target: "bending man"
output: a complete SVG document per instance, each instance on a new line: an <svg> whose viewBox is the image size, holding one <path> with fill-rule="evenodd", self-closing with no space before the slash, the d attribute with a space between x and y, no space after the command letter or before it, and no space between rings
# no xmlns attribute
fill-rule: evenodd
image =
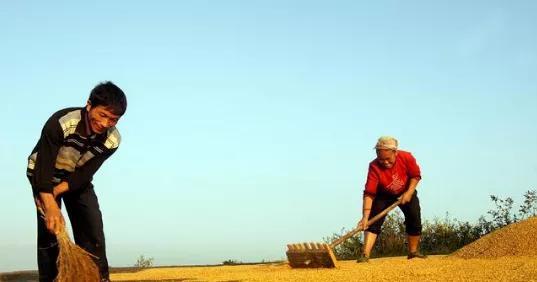
<svg viewBox="0 0 537 282"><path fill-rule="evenodd" d="M101 281L108 281L109 275L105 246L102 217L92 181L94 175L106 159L116 151L120 143L120 135L115 126L120 118L125 113L127 105L126 97L122 90L111 82L98 84L92 91L85 107L79 107L62 109L53 114L44 125L40 138L28 159L27 175L30 181L36 206L44 211L44 218L37 212L38 238L38 265L40 281L52 281L57 275L56 259L59 251L55 234L61 231L65 224L60 208L63 200L70 220L75 241L77 245L94 255L101 277Z"/></svg>

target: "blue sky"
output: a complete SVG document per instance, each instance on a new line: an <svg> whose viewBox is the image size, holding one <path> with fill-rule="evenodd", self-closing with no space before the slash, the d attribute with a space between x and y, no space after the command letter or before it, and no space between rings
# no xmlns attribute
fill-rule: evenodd
<svg viewBox="0 0 537 282"><path fill-rule="evenodd" d="M0 176L3 181L0 234L0 271L35 269L35 220L30 188L25 176L26 159L36 142L45 120L59 108L84 105L90 90L101 81L112 80L126 92L129 103L127 112L118 125L123 138L121 147L93 178L104 216L109 261L112 266L129 266L142 254L154 258L156 264L210 264L228 260L255 261L284 258L286 243L320 240L344 227L352 228L361 215L362 192L369 161L375 157L373 146L380 134L398 137L401 148L413 152L422 169L423 179L418 187L424 220L449 215L473 222L492 207L487 195L512 196L518 204L526 190L535 189L537 132L535 122L537 118L537 4L533 1L403 1L95 1L91 3L18 1L0 3L0 35L3 41L0 56L0 80L2 101L0 143Z"/></svg>

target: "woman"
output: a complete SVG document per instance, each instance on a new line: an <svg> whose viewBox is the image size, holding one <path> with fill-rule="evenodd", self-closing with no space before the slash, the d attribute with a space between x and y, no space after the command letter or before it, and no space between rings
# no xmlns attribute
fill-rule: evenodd
<svg viewBox="0 0 537 282"><path fill-rule="evenodd" d="M379 138L375 147L377 158L370 162L364 193L363 202L363 218L359 221L358 226L364 228L365 232L363 252L358 259L358 262L367 262L377 237L381 230L385 217L383 217L373 224L369 225L367 221L388 207L400 198L401 202L399 206L405 217L405 224L409 251L407 259L418 258L427 258L418 251L419 242L422 229L421 222L421 214L419 202L416 189L417 185L421 178L420 169L411 153L404 151L398 149L398 142L394 137L388 136L383 136Z"/></svg>

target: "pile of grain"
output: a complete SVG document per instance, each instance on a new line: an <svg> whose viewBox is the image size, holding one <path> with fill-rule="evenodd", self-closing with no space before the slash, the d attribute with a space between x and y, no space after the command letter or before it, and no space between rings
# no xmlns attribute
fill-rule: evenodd
<svg viewBox="0 0 537 282"><path fill-rule="evenodd" d="M527 257L537 257L537 217L533 217L528 219L505 227L495 231L464 247L455 252L452 256L468 259L473 258L495 258L508 256Z"/></svg>

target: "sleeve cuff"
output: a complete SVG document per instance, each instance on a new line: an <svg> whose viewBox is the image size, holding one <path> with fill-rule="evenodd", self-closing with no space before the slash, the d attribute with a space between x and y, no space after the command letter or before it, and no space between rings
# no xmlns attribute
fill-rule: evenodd
<svg viewBox="0 0 537 282"><path fill-rule="evenodd" d="M53 191L53 186L41 186L43 187L38 187L38 192L43 193L51 193L52 195Z"/></svg>

